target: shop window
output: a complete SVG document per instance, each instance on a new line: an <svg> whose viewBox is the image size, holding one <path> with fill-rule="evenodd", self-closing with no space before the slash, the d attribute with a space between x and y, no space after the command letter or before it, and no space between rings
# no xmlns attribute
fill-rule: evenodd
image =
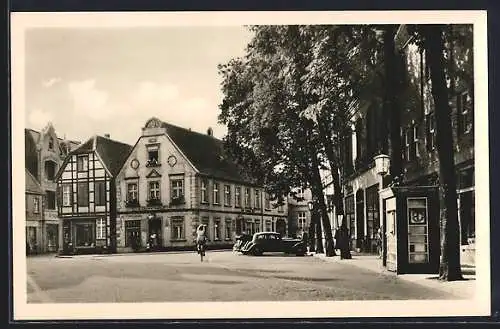
<svg viewBox="0 0 500 329"><path fill-rule="evenodd" d="M94 231L95 233L94 224L92 223L75 223L76 241L76 247L94 247L95 245L95 238Z"/></svg>
<svg viewBox="0 0 500 329"><path fill-rule="evenodd" d="M88 155L82 155L77 157L77 171L80 172L84 172L88 170Z"/></svg>
<svg viewBox="0 0 500 329"><path fill-rule="evenodd" d="M185 239L184 219L180 217L179 218L175 217L177 218L172 218L172 234L171 236L172 240L181 240Z"/></svg>
<svg viewBox="0 0 500 329"><path fill-rule="evenodd" d="M106 186L105 181L96 181L94 186L95 200L95 205L98 206L104 206L106 203Z"/></svg>
<svg viewBox="0 0 500 329"><path fill-rule="evenodd" d="M352 195L345 199L345 214L346 226L348 226L351 239L355 238L355 222L354 201L354 196Z"/></svg>
<svg viewBox="0 0 500 329"><path fill-rule="evenodd" d="M47 209L54 210L56 209L56 195L55 191L46 191Z"/></svg>
<svg viewBox="0 0 500 329"><path fill-rule="evenodd" d="M132 247L136 245L136 244L140 244L141 221L139 220L126 220L125 223L125 246L128 247Z"/></svg>
<svg viewBox="0 0 500 329"><path fill-rule="evenodd" d="M106 237L106 223L104 218L98 218L96 221L96 239L105 239Z"/></svg>
<svg viewBox="0 0 500 329"><path fill-rule="evenodd" d="M201 202L204 203L208 203L208 180L204 178L202 178L201 181Z"/></svg>
<svg viewBox="0 0 500 329"><path fill-rule="evenodd" d="M367 217L367 236L372 240L376 239L377 232L379 227L379 203L378 188L378 184L370 187L366 190L366 195Z"/></svg>
<svg viewBox="0 0 500 329"><path fill-rule="evenodd" d="M88 183L86 182L79 182L77 186L77 200L78 206L88 206L89 204L89 190Z"/></svg>

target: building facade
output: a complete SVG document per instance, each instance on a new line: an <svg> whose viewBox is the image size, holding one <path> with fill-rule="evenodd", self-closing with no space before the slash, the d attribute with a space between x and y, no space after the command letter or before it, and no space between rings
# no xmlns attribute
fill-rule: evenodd
<svg viewBox="0 0 500 329"><path fill-rule="evenodd" d="M309 228L311 221L311 211L309 208L309 204L312 200L312 194L310 189L298 188L293 189L293 194L289 195L287 202L288 204L288 214L289 232L291 236L302 237L304 233L309 233Z"/></svg>
<svg viewBox="0 0 500 329"><path fill-rule="evenodd" d="M58 213L60 221L60 234L62 243L59 251L64 254L83 253L116 252L116 193L115 178L124 160L128 155L131 149L130 145L111 140L107 134L105 137L99 136L94 136L71 152L67 156L56 176L58 192Z"/></svg>
<svg viewBox="0 0 500 329"><path fill-rule="evenodd" d="M25 167L40 185L43 192L43 201L40 206L44 209L40 214L40 221L37 226L38 230L36 244L38 245L36 252L56 252L60 244L57 210L57 203L56 192L57 184L55 180L55 176L68 153L77 146L79 142L58 138L52 124L48 123L46 127L40 131L29 129L25 129Z"/></svg>
<svg viewBox="0 0 500 329"><path fill-rule="evenodd" d="M208 247L219 247L232 245L236 235L244 233L252 234L261 231L278 231L285 235L287 231L287 205L276 206L260 186L255 185L252 180L242 175L237 166L224 155L222 142L214 137L210 128L205 135L151 118L146 123L138 140L123 165L117 176L117 243L119 251L128 252L138 249L144 249L149 243L160 249L180 249L194 246L197 226L205 223L208 227Z"/></svg>
<svg viewBox="0 0 500 329"><path fill-rule="evenodd" d="M42 240L43 212L43 202L44 192L35 177L25 168L25 198L26 220L25 227L26 225L26 253L29 254L38 253L43 251L43 245L39 244Z"/></svg>
<svg viewBox="0 0 500 329"><path fill-rule="evenodd" d="M381 141L376 129L384 124L378 116L381 102L373 99L365 99L357 103L352 118L352 136L348 136L343 148L345 162L343 176L345 216L349 226L352 245L356 250L373 251L375 233L380 225L378 190L385 183L375 171L373 159L377 151L377 144L390 151L390 142L386 135ZM399 30L396 40L397 50L406 65L406 76L402 78L404 85L400 133L402 144L401 160L403 167L402 184L409 186L429 186L438 184L438 159L436 147L436 125L434 115L435 110L431 93L430 71L425 61L425 55L406 32L403 25ZM458 193L459 217L461 229L462 262L473 264L475 249L474 168L474 107L472 86L461 79L448 77L449 103L452 110L451 118L455 150L454 154ZM473 49L458 48L448 44L448 58L461 55L465 62L469 60L468 55ZM460 76L461 67L454 67L456 76Z"/></svg>

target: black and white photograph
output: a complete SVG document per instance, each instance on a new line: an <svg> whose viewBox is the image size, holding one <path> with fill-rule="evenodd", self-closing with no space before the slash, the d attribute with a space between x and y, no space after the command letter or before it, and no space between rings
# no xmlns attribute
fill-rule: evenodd
<svg viewBox="0 0 500 329"><path fill-rule="evenodd" d="M490 239L486 12L478 11L322 12L123 12L11 13L13 280L14 318L31 320L88 319L166 319L408 317L490 315Z"/></svg>

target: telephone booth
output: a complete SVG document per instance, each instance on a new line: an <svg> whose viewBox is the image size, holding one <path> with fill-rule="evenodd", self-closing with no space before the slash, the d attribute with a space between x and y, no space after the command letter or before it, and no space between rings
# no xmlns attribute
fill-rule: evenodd
<svg viewBox="0 0 500 329"><path fill-rule="evenodd" d="M401 274L437 274L439 270L440 243L439 206L438 190L436 186L408 186L404 187L390 187L380 191L383 232L383 264L388 270Z"/></svg>

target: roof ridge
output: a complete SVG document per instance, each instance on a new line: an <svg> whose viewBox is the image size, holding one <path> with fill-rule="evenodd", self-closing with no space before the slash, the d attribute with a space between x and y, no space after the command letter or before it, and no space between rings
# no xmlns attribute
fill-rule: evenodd
<svg viewBox="0 0 500 329"><path fill-rule="evenodd" d="M196 131L186 128L173 124L170 123L162 120L162 123L172 126L176 128L184 130L190 133L197 134L203 136L205 136L209 138L214 139L218 141L223 142L222 139L220 139L212 135L211 136L207 134Z"/></svg>
<svg viewBox="0 0 500 329"><path fill-rule="evenodd" d="M111 138L100 135L98 135L96 134L95 136L112 142L121 144L127 146L131 146L133 145L120 141L119 141L115 139L111 139Z"/></svg>

